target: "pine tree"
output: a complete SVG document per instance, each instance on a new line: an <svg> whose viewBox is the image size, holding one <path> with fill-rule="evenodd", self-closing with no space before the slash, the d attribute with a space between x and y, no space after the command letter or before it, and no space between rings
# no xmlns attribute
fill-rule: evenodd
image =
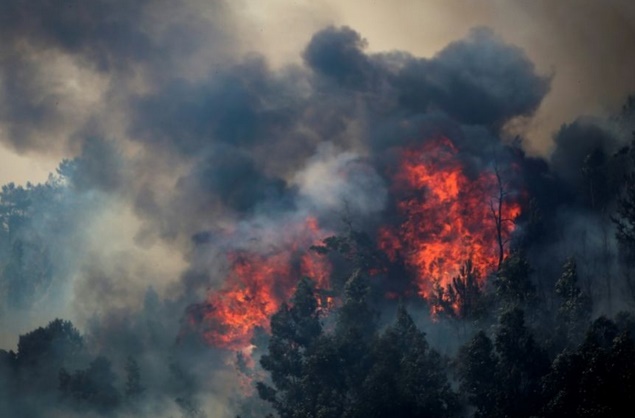
<svg viewBox="0 0 635 418"><path fill-rule="evenodd" d="M318 303L314 293L313 283L308 278L303 278L299 283L290 305L283 304L277 313L271 317L271 336L268 347L268 353L262 356L260 362L263 368L270 373L272 385L262 382L257 382L257 389L260 397L270 403L282 418L289 418L312 417L316 416L316 389L311 380L312 376L306 373L307 363L306 357L322 333L322 328L319 318Z"/></svg>
<svg viewBox="0 0 635 418"><path fill-rule="evenodd" d="M126 377L125 391L124 392L126 398L129 399L135 398L139 396L144 392L145 388L142 387L141 382L141 377L140 368L134 357L128 356L125 367Z"/></svg>
<svg viewBox="0 0 635 418"><path fill-rule="evenodd" d="M519 252L512 252L503 262L494 280L494 285L496 290L497 300L502 304L504 309L510 309L514 307L523 307L534 301L535 295L535 288L531 281L530 277L533 271L529 263L523 254Z"/></svg>
<svg viewBox="0 0 635 418"><path fill-rule="evenodd" d="M430 348L424 333L419 330L402 304L398 310L396 323L389 327L376 341L372 350L373 362L364 386L362 401L355 417L428 417L447 417L457 413L458 401L448 382L444 359L435 351Z"/></svg>
<svg viewBox="0 0 635 418"><path fill-rule="evenodd" d="M494 351L494 346L491 339L481 330L464 346L460 350L457 356L457 368L461 383L460 387L462 392L468 394L468 400L476 409L475 418L497 417L497 398L501 388L497 375L499 366L497 357Z"/></svg>
<svg viewBox="0 0 635 418"><path fill-rule="evenodd" d="M570 258L566 262L563 268L563 273L556 283L555 288L556 293L562 300L558 313L559 318L561 322L559 335L567 338L563 345L568 346L576 345L582 338L591 318L591 311L592 307L591 298L579 289L578 282L577 266L574 259Z"/></svg>

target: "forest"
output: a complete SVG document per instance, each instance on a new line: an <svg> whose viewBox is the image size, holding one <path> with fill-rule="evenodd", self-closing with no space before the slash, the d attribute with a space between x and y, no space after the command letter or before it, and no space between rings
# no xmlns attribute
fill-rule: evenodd
<svg viewBox="0 0 635 418"><path fill-rule="evenodd" d="M282 302L267 324L251 335L252 352L235 347L235 373L242 377L242 389L233 401L243 417L271 416L290 417L563 417L625 416L635 393L635 319L632 312L635 296L635 149L628 145L609 156L596 147L580 161L580 194L567 197L614 235L607 237L616 247L603 243L596 254L574 253L563 260L546 256L539 249L551 240L560 240L564 225L540 209L537 199L530 198L530 215L523 214L513 221L524 225L522 233L511 233L499 266L483 277L470 259L463 260L455 276L446 283L435 281L426 297L419 297L413 277L418 273L402 257L390 258L366 232L354 228L355 219L343 219L342 234L330 236L303 250L331 260L330 287L325 288L308 276L298 277L292 297ZM129 416L151 412L150 402L163 403L171 396L182 417L206 417L197 400L201 376L195 374L193 361L210 361L209 353L200 355L206 342L200 316L206 308L215 314L215 307L203 304L188 307L189 318L176 340L172 340L159 311L173 312L178 308L149 288L143 306L120 335L96 322L88 335L82 335L69 320L57 319L19 337L16 351L0 351L0 385L9 403L4 410L20 416L40 416L43 403L61 417L66 413ZM66 214L54 224L60 228L77 217L64 189L71 187L81 161L66 161L45 185L4 186L0 195L2 227L2 293L7 307L29 306L51 285L55 251L35 227L53 209ZM161 385L147 381L145 367L157 367L156 359L139 364L134 355L150 349L143 344L170 346ZM122 359L120 346L115 349L118 366L106 354L90 352L99 336L112 338L99 346L124 344L129 355ZM398 282L400 297L387 297L396 285L387 290L386 279ZM225 329L206 325L219 334ZM259 301L247 300L249 307Z"/></svg>
<svg viewBox="0 0 635 418"><path fill-rule="evenodd" d="M294 35L283 34L273 15L242 2L188 0L177 6L164 0L67 2L0 1L0 175L11 179L0 189L0 416L26 418L357 418L420 417L493 418L629 417L635 392L635 87L619 78L631 55L611 43L612 25L587 24L589 5L565 9L594 31L592 38L573 36L541 2L493 2L492 9L508 12L514 28L494 14L479 25L447 5L441 16L413 1L399 2L422 22L370 1L344 20L345 10L284 1L273 2L293 9ZM368 39L349 25L362 12L401 16L397 30L366 26ZM48 178L18 181L18 161L50 162Z"/></svg>

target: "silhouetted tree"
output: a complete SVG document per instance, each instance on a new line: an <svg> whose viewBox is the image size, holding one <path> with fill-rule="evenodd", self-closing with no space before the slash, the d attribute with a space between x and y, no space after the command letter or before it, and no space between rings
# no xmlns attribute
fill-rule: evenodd
<svg viewBox="0 0 635 418"><path fill-rule="evenodd" d="M404 306L399 306L396 323L388 328L376 341L372 350L372 365L364 385L364 390L359 409L353 417L445 417L452 416L458 411L458 399L448 383L444 359L434 350L430 349L424 333L419 331Z"/></svg>
<svg viewBox="0 0 635 418"><path fill-rule="evenodd" d="M595 147L584 159L582 169L582 173L585 183L588 201L592 209L600 211L604 210L611 196L610 186L608 179L607 157L602 149Z"/></svg>
<svg viewBox="0 0 635 418"><path fill-rule="evenodd" d="M479 332L465 345L459 351L456 362L461 388L468 396L468 400L475 409L475 416L496 418L511 417L533 417L540 411L542 399L541 380L548 370L549 362L547 355L539 346L525 325L523 311L517 308L502 313L495 335L494 344L484 332Z"/></svg>
<svg viewBox="0 0 635 418"><path fill-rule="evenodd" d="M479 272L475 269L471 260L467 260L460 268L459 275L453 278L451 283L444 288L438 282L434 286L428 301L433 308L435 313L444 315L450 318L460 320L476 320L481 318L486 314L487 308L487 304L486 297L479 283Z"/></svg>
<svg viewBox="0 0 635 418"><path fill-rule="evenodd" d="M580 290L578 283L577 265L574 259L570 258L566 262L563 268L563 273L556 283L555 288L556 294L560 297L562 301L558 312L560 321L559 329L559 333L565 340L563 345L575 345L581 340L590 321L592 305L590 297Z"/></svg>
<svg viewBox="0 0 635 418"><path fill-rule="evenodd" d="M313 245L310 249L318 254L326 256L329 255L340 273L335 275L333 286L337 292L341 292L343 286L342 280L345 280L357 271L365 275L381 271L387 266L387 258L385 254L377 248L376 244L367 233L355 229L349 219L344 219L346 229L343 234L330 236L326 238L318 245Z"/></svg>
<svg viewBox="0 0 635 418"><path fill-rule="evenodd" d="M125 367L126 375L126 380L124 393L125 397L129 399L137 397L142 394L144 390L145 390L141 384L141 377L140 368L134 357L128 356Z"/></svg>
<svg viewBox="0 0 635 418"><path fill-rule="evenodd" d="M627 331L620 331L613 322L604 317L600 317L590 326L583 344L576 351L565 351L559 355L553 363L549 373L544 380L544 390L546 399L543 417L627 417L632 415L630 408L635 398L635 344Z"/></svg>
<svg viewBox="0 0 635 418"><path fill-rule="evenodd" d="M494 346L491 339L481 330L464 346L460 349L456 360L458 373L461 381L460 387L462 392L467 394L468 402L475 407L475 418L495 417L500 415L497 410L499 393L502 389L498 377L499 362L494 350Z"/></svg>
<svg viewBox="0 0 635 418"><path fill-rule="evenodd" d="M514 307L523 307L534 301L535 295L535 288L530 278L533 271L529 263L524 255L517 251L515 251L506 257L497 273L493 282L495 289L498 302L502 305L504 309L510 309Z"/></svg>
<svg viewBox="0 0 635 418"><path fill-rule="evenodd" d="M616 231L615 235L620 247L620 251L624 262L625 272L625 279L631 293L631 297L635 299L635 191L635 139L630 148L626 148L620 153L627 156L627 160L630 164L630 171L624 177L622 192L617 201L616 212L611 218L616 227Z"/></svg>
<svg viewBox="0 0 635 418"><path fill-rule="evenodd" d="M92 361L87 369L83 370L78 370L71 374L62 368L59 374L59 386L60 390L66 397L70 397L76 403L78 407L93 408L104 412L114 410L119 404L120 400L120 396L114 385L116 380L116 376L112 370L111 363L106 357L99 356Z"/></svg>
<svg viewBox="0 0 635 418"><path fill-rule="evenodd" d="M0 311L5 306L28 308L33 302L46 293L53 279L53 262L50 250L52 246L50 236L43 232L47 227L53 227L53 218L61 231L64 222L63 217L50 216L53 214L63 213L60 209L63 203L64 179L61 174L57 176L51 176L46 183L35 185L29 183L25 186L17 186L12 183L2 186L0 193L0 302Z"/></svg>
<svg viewBox="0 0 635 418"><path fill-rule="evenodd" d="M304 277L299 283L292 300L292 305L283 304L277 313L271 317L271 336L268 347L268 353L262 356L260 362L263 368L270 373L273 386L262 382L257 382L257 389L261 398L270 403L282 418L307 417L312 417L316 415L317 400L312 398L315 392L309 377L306 372L306 355L323 331L319 320L318 303L315 296L312 282Z"/></svg>
<svg viewBox="0 0 635 418"><path fill-rule="evenodd" d="M541 395L541 379L548 372L549 361L545 351L541 348L525 325L523 310L515 308L502 314L495 336L495 346L499 361L497 377L502 389L497 397L497 410L501 417L530 417L536 415L539 411L542 400Z"/></svg>
<svg viewBox="0 0 635 418"><path fill-rule="evenodd" d="M60 368L79 365L86 357L86 353L83 340L78 330L68 321L57 319L52 321L45 327L40 327L33 331L19 337L16 358L16 367L18 374L18 381L24 391L39 391L56 390L58 374Z"/></svg>

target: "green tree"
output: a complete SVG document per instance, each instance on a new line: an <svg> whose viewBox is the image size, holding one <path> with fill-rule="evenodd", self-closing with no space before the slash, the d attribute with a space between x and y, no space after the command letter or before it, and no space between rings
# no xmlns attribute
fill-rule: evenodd
<svg viewBox="0 0 635 418"><path fill-rule="evenodd" d="M627 417L632 415L630 408L635 398L635 344L627 331L619 329L614 322L604 317L599 317L589 328L584 341L575 351L566 350L557 357L551 366L549 374L544 379L545 406L542 415L548 418L554 417Z"/></svg>
<svg viewBox="0 0 635 418"><path fill-rule="evenodd" d="M17 352L15 359L16 368L18 375L18 383L23 391L48 391L55 390L57 386L58 373L60 368L77 366L85 360L87 356L82 336L70 321L55 319L45 327L41 327L19 337Z"/></svg>
<svg viewBox="0 0 635 418"><path fill-rule="evenodd" d="M620 154L625 155L628 163L628 174L624 174L624 180L621 195L617 200L616 210L611 219L616 227L616 231L615 235L619 244L620 252L624 262L623 264L626 284L628 285L631 296L631 298L635 298L635 139L629 148L625 148Z"/></svg>
<svg viewBox="0 0 635 418"><path fill-rule="evenodd" d="M564 345L566 346L575 345L580 342L589 323L591 318L592 303L590 297L580 290L578 283L578 279L577 266L574 258L569 258L563 266L563 273L556 283L555 288L556 294L561 298L561 304L559 308L558 315L561 322L559 326L559 335L565 338Z"/></svg>
<svg viewBox="0 0 635 418"><path fill-rule="evenodd" d="M504 309L510 309L514 307L523 307L535 300L535 288L530 277L533 271L528 261L524 255L518 251L514 251L505 258L493 282L495 289L498 302L502 305Z"/></svg>
<svg viewBox="0 0 635 418"><path fill-rule="evenodd" d="M120 396L114 384L116 380L116 376L112 370L111 362L105 356L99 356L90 363L87 369L75 371L72 375L62 368L59 374L59 388L64 396L74 401L76 406L86 408L93 408L103 412L112 411L118 407L120 400Z"/></svg>
<svg viewBox="0 0 635 418"><path fill-rule="evenodd" d="M260 362L263 368L269 372L273 386L263 382L257 382L257 389L261 398L270 403L282 418L307 417L315 417L317 404L315 389L312 385L314 377L306 373L307 362L306 358L315 343L322 334L322 328L319 318L318 303L314 293L313 283L308 278L303 278L299 283L290 305L283 304L277 313L271 317L271 330L272 334L268 346L268 353L262 356Z"/></svg>
<svg viewBox="0 0 635 418"><path fill-rule="evenodd" d="M586 192L591 209L603 210L606 206L611 196L610 186L608 179L608 174L607 159L605 153L599 148L594 148L584 159L582 169L582 173L586 188Z"/></svg>
<svg viewBox="0 0 635 418"><path fill-rule="evenodd" d="M375 333L379 313L371 307L368 300L370 288L367 276L363 273L361 269L356 269L345 284L343 301L342 306L338 309L337 314L336 334L342 338L350 334L355 333L367 340Z"/></svg>
<svg viewBox="0 0 635 418"><path fill-rule="evenodd" d="M543 349L538 345L525 325L523 311L516 307L502 314L495 332L494 342L482 331L478 333L465 345L459 351L456 361L461 390L467 394L468 401L475 409L475 416L496 418L513 417L533 417L541 410L542 392L541 380L548 370L549 360Z"/></svg>
<svg viewBox="0 0 635 418"><path fill-rule="evenodd" d="M434 350L430 348L423 332L419 331L404 306L399 306L396 323L388 328L376 341L372 349L372 366L364 383L364 389L359 408L353 416L358 417L444 417L453 416L458 411L458 398L449 385L444 359Z"/></svg>
<svg viewBox="0 0 635 418"><path fill-rule="evenodd" d="M336 346L339 365L337 374L344 385L344 396L341 416L354 416L359 409L362 396L364 382L372 364L371 347L377 332L377 322L380 314L369 305L369 281L359 268L353 274L346 283L342 305L337 312L337 321L333 341Z"/></svg>
<svg viewBox="0 0 635 418"><path fill-rule="evenodd" d="M126 376L126 380L124 394L126 398L130 399L135 398L139 396L144 392L145 388L141 384L141 377L140 368L134 357L128 356L125 367Z"/></svg>
<svg viewBox="0 0 635 418"><path fill-rule="evenodd" d="M497 397L502 388L498 379L499 365L492 340L481 330L465 345L460 349L456 360L461 392L466 393L469 403L475 407L475 418L495 417L499 415L497 408Z"/></svg>
<svg viewBox="0 0 635 418"><path fill-rule="evenodd" d="M538 413L541 403L541 379L548 372L549 361L545 352L537 343L531 333L525 325L524 312L517 307L502 314L499 323L495 336L495 347L499 359L497 377L501 389L497 396L497 410L501 416L516 417L520 418L533 416Z"/></svg>
<svg viewBox="0 0 635 418"><path fill-rule="evenodd" d="M624 178L621 196L617 200L616 212L611 218L616 227L616 237L626 257L631 261L635 261L635 170L635 153L635 139L630 147L620 153L627 155L627 163L631 171L626 174Z"/></svg>
<svg viewBox="0 0 635 418"><path fill-rule="evenodd" d="M0 310L5 306L27 308L44 295L52 284L55 260L52 254L55 250L55 240L66 238L62 232L77 220L70 209L73 205L68 198L65 175L61 171L55 176L51 175L46 183L34 185L28 182L25 186L17 186L12 183L2 186L0 193Z"/></svg>

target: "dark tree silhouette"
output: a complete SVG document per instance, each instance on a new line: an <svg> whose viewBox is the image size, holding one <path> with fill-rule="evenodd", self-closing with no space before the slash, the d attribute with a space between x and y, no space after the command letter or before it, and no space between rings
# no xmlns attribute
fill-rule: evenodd
<svg viewBox="0 0 635 418"><path fill-rule="evenodd" d="M479 273L474 267L471 260L467 260L460 268L459 275L453 278L451 283L444 287L437 283L435 285L428 301L436 313L456 320L465 321L472 321L480 319L485 316L487 309L487 300L479 282Z"/></svg>
<svg viewBox="0 0 635 418"><path fill-rule="evenodd" d="M577 265L574 259L570 257L564 265L562 274L555 286L555 292L560 297L561 301L558 313L560 321L559 326L559 335L564 339L563 344L566 346L575 346L580 342L591 320L591 315L592 303L590 297L580 290L578 283Z"/></svg>
<svg viewBox="0 0 635 418"><path fill-rule="evenodd" d="M565 351L556 358L552 365L549 373L544 380L545 405L543 415L548 418L555 417L627 417L632 414L630 408L635 398L635 343L627 331L619 329L614 322L604 317L600 317L590 326L583 344L574 351Z"/></svg>
<svg viewBox="0 0 635 418"><path fill-rule="evenodd" d="M514 307L518 307L522 308L534 301L536 290L530 278L533 271L526 257L521 252L515 251L506 257L497 273L493 283L496 291L497 301L502 305L504 309L510 309Z"/></svg>
<svg viewBox="0 0 635 418"><path fill-rule="evenodd" d="M366 379L359 411L354 417L446 417L453 416L458 411L458 398L451 388L447 378L444 359L434 350L430 348L424 333L418 330L411 317L401 304L398 310L396 323L389 327L376 341L372 350L372 366Z"/></svg>
<svg viewBox="0 0 635 418"><path fill-rule="evenodd" d="M475 418L494 417L498 415L497 406L497 398L501 388L498 378L498 372L499 366L498 359L494 351L494 346L491 340L484 332L482 330L474 336L472 340L460 349L456 360L461 381L460 387L462 392L467 394L467 399L475 408Z"/></svg>
<svg viewBox="0 0 635 418"><path fill-rule="evenodd" d="M498 400L498 411L502 414L499 416L528 417L536 415L539 411L541 403L541 379L548 372L549 362L547 355L539 345L525 325L524 314L522 310L516 308L502 314L495 338L496 351L499 357L499 367L497 375L502 388Z"/></svg>
<svg viewBox="0 0 635 418"><path fill-rule="evenodd" d="M144 392L145 388L141 384L141 374L139 365L133 357L129 356L127 359L125 367L126 376L126 380L124 394L126 398L130 399L135 398L139 396Z"/></svg>
<svg viewBox="0 0 635 418"><path fill-rule="evenodd" d="M79 408L83 407L94 408L100 411L106 412L114 410L118 407L120 400L120 395L115 386L116 376L112 370L111 363L106 357L100 356L92 361L87 369L83 370L78 370L71 374L62 368L59 374L59 387L62 394L72 399Z"/></svg>
<svg viewBox="0 0 635 418"><path fill-rule="evenodd" d="M282 418L307 417L313 417L316 413L317 400L313 399L315 392L310 379L314 376L309 376L306 372L306 357L307 353L322 333L322 327L319 320L318 303L315 296L312 282L308 279L302 279L299 283L290 306L283 304L279 311L271 317L271 337L268 347L268 353L262 356L260 362L263 368L270 373L273 386L262 382L257 382L257 390L262 399L269 402Z"/></svg>

